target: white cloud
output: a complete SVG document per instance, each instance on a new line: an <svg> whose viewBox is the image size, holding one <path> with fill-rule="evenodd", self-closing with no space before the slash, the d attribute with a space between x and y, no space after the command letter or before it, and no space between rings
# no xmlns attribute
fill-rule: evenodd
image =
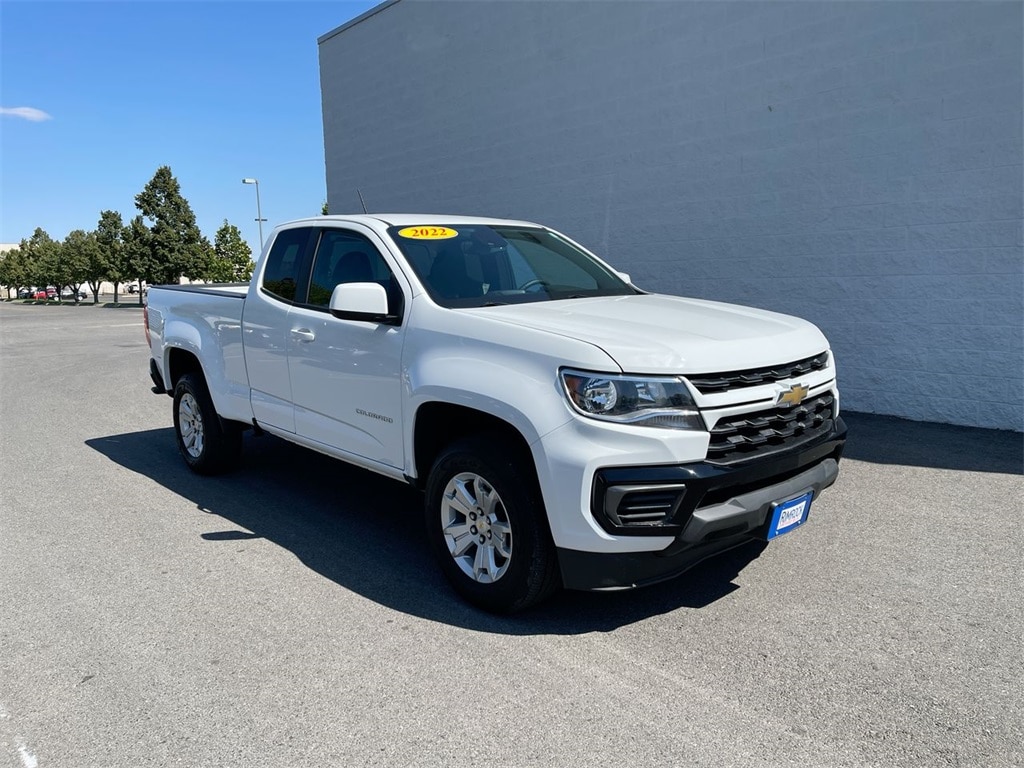
<svg viewBox="0 0 1024 768"><path fill-rule="evenodd" d="M0 114L18 117L31 121L36 122L52 119L52 116L41 110L30 107L0 107Z"/></svg>

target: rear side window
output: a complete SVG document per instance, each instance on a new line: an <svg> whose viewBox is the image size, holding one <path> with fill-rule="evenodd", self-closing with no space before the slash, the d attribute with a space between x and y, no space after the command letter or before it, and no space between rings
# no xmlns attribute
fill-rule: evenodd
<svg viewBox="0 0 1024 768"><path fill-rule="evenodd" d="M281 231L277 236L268 256L262 279L262 288L267 292L281 299L291 302L296 300L296 292L302 266L302 258L311 233L311 228L299 228Z"/></svg>

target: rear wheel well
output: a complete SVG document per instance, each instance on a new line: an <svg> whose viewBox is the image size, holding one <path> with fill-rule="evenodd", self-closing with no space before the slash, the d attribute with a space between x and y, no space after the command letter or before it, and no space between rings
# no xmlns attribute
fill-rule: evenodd
<svg viewBox="0 0 1024 768"><path fill-rule="evenodd" d="M173 398L177 385L181 378L187 374L194 374L200 378L204 386L209 390L209 383L206 379L202 366L197 356L190 351L178 348L172 348L168 351L167 364L167 373L170 380L170 386L166 393ZM251 428L252 424L225 419L218 414L224 429L245 430Z"/></svg>
<svg viewBox="0 0 1024 768"><path fill-rule="evenodd" d="M188 351L176 348L171 348L168 354L168 376L170 380L169 394L172 394L180 378L187 373L195 373L205 378L200 362L194 354Z"/></svg>
<svg viewBox="0 0 1024 768"><path fill-rule="evenodd" d="M526 439L513 425L493 415L464 406L436 402L425 404L418 409L414 427L414 451L417 487L424 488L431 469L439 454L448 446L460 439L483 434L497 434L505 438L504 447L512 449L531 468L536 481L536 473L532 453Z"/></svg>

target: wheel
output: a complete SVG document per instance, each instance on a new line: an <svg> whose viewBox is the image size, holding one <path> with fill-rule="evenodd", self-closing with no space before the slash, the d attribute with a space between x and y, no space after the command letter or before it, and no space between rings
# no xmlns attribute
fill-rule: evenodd
<svg viewBox="0 0 1024 768"><path fill-rule="evenodd" d="M457 592L470 603L494 613L510 613L521 610L544 599L556 589L558 572L554 549L533 471L508 442L496 436L461 441L451 446L438 457L429 475L426 492L425 515L428 537L442 570Z"/></svg>
<svg viewBox="0 0 1024 768"><path fill-rule="evenodd" d="M175 387L173 401L173 416L178 448L187 465L198 474L211 475L222 473L234 468L240 455L242 442L242 430L233 424L220 419L215 410L205 381L200 374L190 373L182 375Z"/></svg>

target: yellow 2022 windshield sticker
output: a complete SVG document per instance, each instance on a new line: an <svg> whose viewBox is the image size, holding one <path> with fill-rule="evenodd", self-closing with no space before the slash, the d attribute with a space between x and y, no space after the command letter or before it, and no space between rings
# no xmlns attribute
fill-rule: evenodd
<svg viewBox="0 0 1024 768"><path fill-rule="evenodd" d="M458 236L458 232L450 228L434 226L415 226L413 227L407 227L399 230L398 235L404 238L413 239L449 239Z"/></svg>

